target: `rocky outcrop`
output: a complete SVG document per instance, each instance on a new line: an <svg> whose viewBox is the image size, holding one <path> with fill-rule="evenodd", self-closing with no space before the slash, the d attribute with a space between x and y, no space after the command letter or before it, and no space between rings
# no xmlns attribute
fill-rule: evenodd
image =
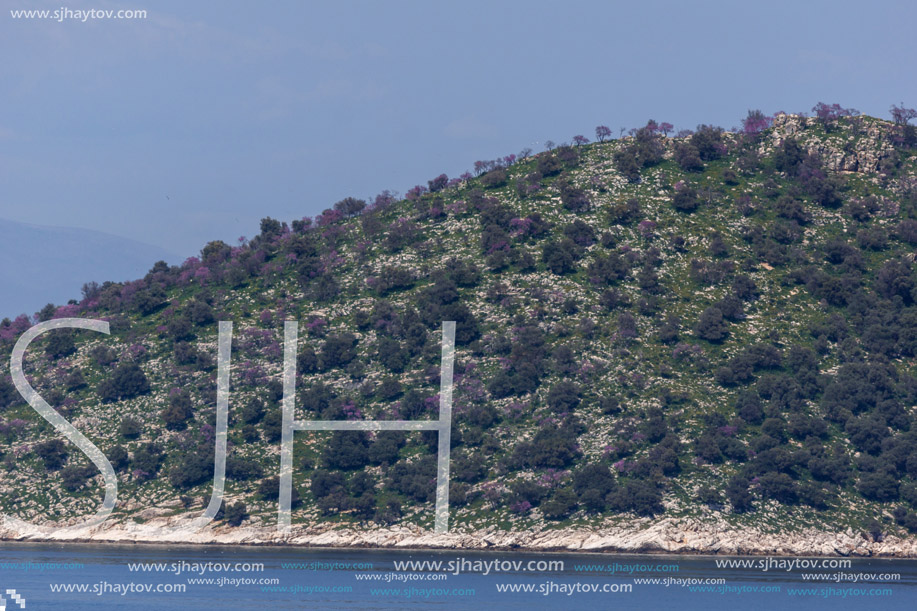
<svg viewBox="0 0 917 611"><path fill-rule="evenodd" d="M888 139L886 133L888 126L875 122L861 121L858 136L851 133L854 129L852 122L860 119L846 119L836 126L836 136L822 137L807 137L806 131L816 124L817 119L793 115L780 114L775 117L773 127L759 149L759 153L764 154L771 152L781 141L790 136L795 137L801 146L810 153L819 155L828 169L835 171L873 173L878 171L881 161L894 153L894 148Z"/></svg>
<svg viewBox="0 0 917 611"><path fill-rule="evenodd" d="M279 533L274 526L235 528L223 525L208 527L196 532L180 528L187 518L152 519L144 524L108 522L99 527L65 533L43 532L38 528L15 528L6 522L0 529L0 539L23 541L63 541L105 543L280 545L311 547L423 549L649 553L795 556L840 556L917 558L917 538L901 538L890 536L878 541L849 529L843 532L827 532L814 529L780 533L769 533L688 519L636 520L632 525L590 529L557 529L534 531L502 531L490 528L485 530L439 534L413 526L357 530L320 526L316 527L296 526L288 533Z"/></svg>

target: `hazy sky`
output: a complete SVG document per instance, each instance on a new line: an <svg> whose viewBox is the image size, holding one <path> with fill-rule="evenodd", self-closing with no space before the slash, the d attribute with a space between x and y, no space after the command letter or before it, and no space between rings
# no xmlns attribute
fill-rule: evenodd
<svg viewBox="0 0 917 611"><path fill-rule="evenodd" d="M633 128L652 118L690 129L702 122L734 127L749 109L807 111L818 101L837 102L883 118L893 102L917 106L915 22L917 2L625 2L597 1L329 2L53 1L0 0L0 217L39 224L77 226L115 233L190 256L209 240L253 236L263 215L287 220L315 214L346 196L368 197L384 189L405 190L444 171L452 177L470 168L476 159L489 159L581 134L592 138L595 125ZM146 20L13 20L9 8L147 9Z"/></svg>

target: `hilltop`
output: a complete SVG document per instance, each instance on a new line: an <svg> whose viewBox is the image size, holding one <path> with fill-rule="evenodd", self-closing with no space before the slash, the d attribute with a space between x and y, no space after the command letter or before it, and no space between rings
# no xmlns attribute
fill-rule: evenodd
<svg viewBox="0 0 917 611"><path fill-rule="evenodd" d="M384 194L371 203L349 197L317 217L286 221L263 218L258 236L232 246L215 240L179 267L159 262L140 280L86 285L81 301L41 310L38 318L77 317L109 320L111 336L84 331L54 331L32 344L25 367L32 384L52 406L103 450L119 474L119 504L111 521L128 533L150 522L203 511L210 494L215 420L217 321L233 321L227 506L210 540L245 540L245 528L263 541L277 520L283 320L300 321L296 400L299 419L435 419L438 405L441 322L457 321L452 447L451 530L456 535L487 532L510 548L526 533L629 532L664 527L671 545L647 544L658 549L773 551L772 547L726 546L705 535L689 545L673 535L681 524L706 533L843 533L846 550L914 555L917 526L917 319L917 135L912 125L836 111L815 116L751 114L742 133L706 126L672 137L654 121L621 139L586 142L476 164L476 176L436 177L400 199ZM293 523L310 532L432 529L436 433L296 432ZM5 373L0 383L3 512L37 523L73 523L94 513L103 495L97 470L22 401ZM22 317L0 323L0 351L7 362L14 341L34 322ZM841 552L827 543L812 553Z"/></svg>

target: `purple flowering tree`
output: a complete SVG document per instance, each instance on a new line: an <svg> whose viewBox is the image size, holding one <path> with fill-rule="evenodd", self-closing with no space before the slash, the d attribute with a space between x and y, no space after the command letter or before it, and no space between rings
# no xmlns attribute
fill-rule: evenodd
<svg viewBox="0 0 917 611"><path fill-rule="evenodd" d="M768 116L759 110L749 110L746 118L742 120L743 132L748 136L755 136L771 126L773 123L773 117Z"/></svg>
<svg viewBox="0 0 917 611"><path fill-rule="evenodd" d="M604 142L606 138L610 138L612 133L609 127L604 125L600 125L595 128L595 135L596 139L600 142Z"/></svg>
<svg viewBox="0 0 917 611"><path fill-rule="evenodd" d="M443 190L447 185L449 181L448 176L443 173L428 182L428 186L429 192L434 193Z"/></svg>
<svg viewBox="0 0 917 611"><path fill-rule="evenodd" d="M902 102L902 106L892 105L890 109L891 115L895 123L899 125L907 125L911 119L917 118L917 110L910 108L905 108Z"/></svg>
<svg viewBox="0 0 917 611"><path fill-rule="evenodd" d="M858 110L851 108L844 108L836 103L829 105L819 101L812 109L813 112L826 131L830 130L839 118L856 116L860 114Z"/></svg>

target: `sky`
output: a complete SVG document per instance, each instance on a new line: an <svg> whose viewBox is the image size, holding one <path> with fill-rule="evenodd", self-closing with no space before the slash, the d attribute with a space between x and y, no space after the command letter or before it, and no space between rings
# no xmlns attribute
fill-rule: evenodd
<svg viewBox="0 0 917 611"><path fill-rule="evenodd" d="M593 139L595 125L606 124L616 133L653 119L689 129L703 123L732 128L750 110L801 112L824 100L887 119L892 102L917 107L917 81L914 77L916 2L615 2L611 1L369 2L252 2L0 0L0 218L33 224L89 228L155 245L183 257L194 255L210 240L253 236L265 215L286 221L314 215L346 196L369 198L386 188L403 193L443 172L453 177L471 168L475 160L501 157L527 147L541 151L546 140L563 143L579 133ZM146 19L13 19L11 9L145 9Z"/></svg>

